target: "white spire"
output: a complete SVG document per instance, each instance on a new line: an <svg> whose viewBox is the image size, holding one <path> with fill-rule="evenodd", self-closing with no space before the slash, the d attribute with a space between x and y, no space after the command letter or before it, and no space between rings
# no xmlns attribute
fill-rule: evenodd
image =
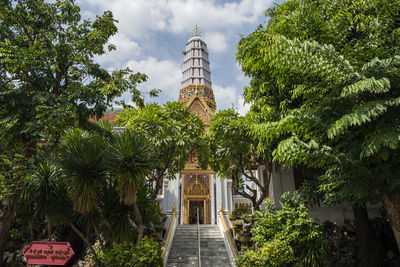
<svg viewBox="0 0 400 267"><path fill-rule="evenodd" d="M192 84L199 84L204 85L209 88L211 88L211 79L209 63L207 47L206 43L201 39L200 34L200 30L197 24L196 24L192 32L193 37L190 38L186 44L184 52L183 70L182 87Z"/></svg>

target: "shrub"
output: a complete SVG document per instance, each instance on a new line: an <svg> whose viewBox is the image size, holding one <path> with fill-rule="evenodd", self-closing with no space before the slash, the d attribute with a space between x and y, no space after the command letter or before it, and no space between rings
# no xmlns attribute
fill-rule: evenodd
<svg viewBox="0 0 400 267"><path fill-rule="evenodd" d="M253 267L276 266L280 266L284 264L289 264L295 261L294 253L292 248L288 245L286 241L277 239L270 242L266 242L261 248L256 251L250 250L246 251L236 262L238 267Z"/></svg>
<svg viewBox="0 0 400 267"><path fill-rule="evenodd" d="M158 242L151 241L146 236L142 240L136 243L130 242L114 243L110 249L106 253L102 255L102 261L104 266L125 267L144 267L151 266L155 267L162 266L163 261L161 256L160 245Z"/></svg>
<svg viewBox="0 0 400 267"><path fill-rule="evenodd" d="M255 213L255 223L251 231L254 237L252 239L258 247L263 247L277 240L281 240L287 243L293 250L294 256L296 260L296 265L313 266L320 266L325 264L328 260L329 244L323 234L322 227L316 223L315 219L307 218L307 209L304 204L300 203L299 198L297 194L291 195L286 192L281 199L282 209L277 210L270 200L266 205L266 209Z"/></svg>

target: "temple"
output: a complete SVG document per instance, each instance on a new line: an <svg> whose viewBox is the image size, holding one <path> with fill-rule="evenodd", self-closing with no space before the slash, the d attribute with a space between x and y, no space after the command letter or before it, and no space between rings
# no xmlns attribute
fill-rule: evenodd
<svg viewBox="0 0 400 267"><path fill-rule="evenodd" d="M221 205L224 216L237 207L246 206L251 208L251 201L235 193L232 180L225 177L218 177L212 169L202 170L196 163L196 155L192 152L189 160L185 167L174 180L164 179L162 191L157 198L164 213L171 215L174 203L177 207L178 223L183 224L196 223L196 210L200 209L200 224L217 224L217 211ZM196 24L191 37L187 42L183 54L184 54L181 87L178 100L186 105L191 113L200 117L205 126L205 130L208 131L211 118L216 113L216 104L212 87L209 55L205 41L201 38L199 29ZM269 185L267 198L272 199L279 208L282 194L289 191L294 191L299 188L305 178L300 171L291 169L285 170L274 167L271 174L271 180ZM327 220L342 223L347 219L352 219L352 212L348 205L337 205L332 207L318 206L311 208L308 215L319 218L322 223ZM251 170L254 176L264 185L268 173L264 166L256 166ZM246 181L251 188L259 190L252 182Z"/></svg>
<svg viewBox="0 0 400 267"><path fill-rule="evenodd" d="M198 207L199 211L200 222L204 224L215 224L216 218L217 204L222 203L226 204L226 199L229 197L226 192L231 192L231 181L225 180L217 179L215 172L211 169L203 170L199 168L196 162L196 155L192 151L188 162L185 167L174 180L164 180L162 193L159 197L162 210L168 214L172 211L174 202L178 208L178 219L181 224L189 224L196 222L196 211ZM216 113L216 104L212 88L210 65L208 54L207 45L201 37L197 24L192 33L192 37L187 41L184 52L183 66L181 87L179 94L179 101L185 104L191 113L200 117L204 124L206 132L209 128L211 117ZM226 213L230 210L227 206Z"/></svg>
<svg viewBox="0 0 400 267"><path fill-rule="evenodd" d="M202 170L196 163L196 155L192 152L189 160L185 167L174 180L164 180L162 193L158 197L162 210L168 214L172 212L173 204L177 204L178 219L181 224L190 224L196 221L196 211L199 207L200 213L200 222L204 224L216 224L217 220L217 208L221 206L224 214L226 215L234 209L240 206L247 206L251 209L251 203L248 199L236 194L232 187L232 180L222 177L218 177L212 169ZM205 126L205 131L208 131L211 118L216 113L216 104L212 87L210 66L208 50L205 41L201 38L199 29L196 25L192 33L192 37L187 41L184 52L183 66L181 86L178 100L186 105L191 113L200 117ZM273 175L280 178L275 180L283 181L284 184L276 184L271 186L275 187L285 187L284 191L294 190L293 172L280 172ZM253 172L254 176L263 181L262 176L265 171L263 166L258 166ZM279 198L283 190L274 190L279 193L277 197ZM251 185L254 189L258 187ZM273 193L269 197L273 197Z"/></svg>

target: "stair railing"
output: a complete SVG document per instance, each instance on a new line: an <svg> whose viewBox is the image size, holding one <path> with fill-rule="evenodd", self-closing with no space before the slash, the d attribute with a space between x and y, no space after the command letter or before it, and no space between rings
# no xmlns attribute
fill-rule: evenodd
<svg viewBox="0 0 400 267"><path fill-rule="evenodd" d="M236 261L239 257L236 245L232 236L231 232L228 227L224 214L223 215L222 204L221 206L220 204L218 214L219 212L219 217L223 227L225 237L228 239L228 242L233 256Z"/></svg>
<svg viewBox="0 0 400 267"><path fill-rule="evenodd" d="M168 257L168 253L171 245L174 233L176 226L176 205L174 202L171 217L171 218L166 235L164 239L163 245L161 249L162 250L162 254L164 265L165 267L167 262Z"/></svg>
<svg viewBox="0 0 400 267"><path fill-rule="evenodd" d="M201 245L200 240L200 234L199 217L199 208L197 208L197 222L198 238L198 267L201 267L201 251L200 246L201 248L200 243Z"/></svg>

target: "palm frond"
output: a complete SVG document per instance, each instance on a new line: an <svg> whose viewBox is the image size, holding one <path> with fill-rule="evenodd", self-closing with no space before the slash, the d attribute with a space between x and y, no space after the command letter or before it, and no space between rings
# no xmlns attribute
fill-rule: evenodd
<svg viewBox="0 0 400 267"><path fill-rule="evenodd" d="M155 165L155 160L149 143L141 136L139 134L132 131L126 131L116 135L114 142L108 146L107 166L115 178L116 185L123 195L124 202L127 204L133 203L135 195L136 188L144 182L146 176L149 175Z"/></svg>
<svg viewBox="0 0 400 267"><path fill-rule="evenodd" d="M63 140L60 150L60 163L67 176L70 186L68 193L74 204L74 209L83 214L87 213L94 209L98 204L99 198L99 194L104 184L106 169L104 163L105 147L106 147L103 137L93 136L84 131L75 129L67 133Z"/></svg>

